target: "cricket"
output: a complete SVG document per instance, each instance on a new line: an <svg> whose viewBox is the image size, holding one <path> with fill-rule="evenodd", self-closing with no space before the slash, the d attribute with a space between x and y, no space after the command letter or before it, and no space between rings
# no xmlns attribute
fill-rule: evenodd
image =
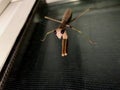
<svg viewBox="0 0 120 90"><path fill-rule="evenodd" d="M44 17L45 19L53 21L60 24L61 25L57 26L59 27L54 30L48 31L45 35L43 39L40 41L45 41L46 38L49 34L54 33L56 34L54 35L56 35L58 39L62 39L61 42L62 40L62 44L61 47L62 45L61 56L63 57L68 55L68 36L66 28L70 28L70 29L75 31L79 33L79 34L83 34L83 32L81 30L77 29L69 24L77 20L78 19L90 10L90 8L87 9L83 12L79 14L79 15L72 19L72 12L71 8L67 8L69 9L65 9L67 10L65 11L61 20L62 21L46 16ZM90 44L94 44L94 42L90 39L89 38L89 37L84 34L84 35L89 42Z"/></svg>

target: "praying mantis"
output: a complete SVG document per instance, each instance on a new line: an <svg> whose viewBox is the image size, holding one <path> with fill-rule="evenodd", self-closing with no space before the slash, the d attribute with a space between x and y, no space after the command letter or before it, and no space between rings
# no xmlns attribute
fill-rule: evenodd
<svg viewBox="0 0 120 90"><path fill-rule="evenodd" d="M46 37L50 34L54 32L58 39L62 39L62 49L61 56L63 57L68 55L67 48L68 50L68 35L66 29L66 28L70 28L70 29L75 31L81 34L83 34L83 32L70 25L71 22L73 22L78 19L90 10L90 8L86 9L83 13L80 14L76 17L72 19L72 12L71 8L70 8L66 9L66 11L64 13L61 21L56 19L50 18L52 17L45 16L44 18L48 20L50 20L56 22L60 24L57 29L53 30L47 32L44 37L41 41L45 41ZM94 42L93 41L88 38L90 37L85 37L88 39L89 43L94 44Z"/></svg>

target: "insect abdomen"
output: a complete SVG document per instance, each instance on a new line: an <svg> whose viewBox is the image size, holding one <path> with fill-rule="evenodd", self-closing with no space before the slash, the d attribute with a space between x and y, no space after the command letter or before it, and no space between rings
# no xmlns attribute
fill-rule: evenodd
<svg viewBox="0 0 120 90"><path fill-rule="evenodd" d="M72 11L69 7L65 12L62 19L62 22L66 22L67 24L70 20L72 15Z"/></svg>

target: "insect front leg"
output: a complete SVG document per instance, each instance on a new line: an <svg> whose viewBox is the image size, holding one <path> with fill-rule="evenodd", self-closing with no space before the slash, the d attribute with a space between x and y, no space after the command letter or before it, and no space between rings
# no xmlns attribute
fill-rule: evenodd
<svg viewBox="0 0 120 90"><path fill-rule="evenodd" d="M67 56L68 52L67 54L68 44L68 36L66 31L65 31L62 38L62 54L60 55L65 56Z"/></svg>
<svg viewBox="0 0 120 90"><path fill-rule="evenodd" d="M67 53L68 45L68 39L65 39L65 50L64 51L66 57L68 53L68 51Z"/></svg>
<svg viewBox="0 0 120 90"><path fill-rule="evenodd" d="M65 39L62 38L62 49L61 56L65 56L64 53L64 52L65 46L64 48L65 44Z"/></svg>

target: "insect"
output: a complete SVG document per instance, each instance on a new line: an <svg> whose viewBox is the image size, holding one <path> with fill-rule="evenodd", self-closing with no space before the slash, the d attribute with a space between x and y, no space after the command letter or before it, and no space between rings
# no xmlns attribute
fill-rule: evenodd
<svg viewBox="0 0 120 90"><path fill-rule="evenodd" d="M60 24L57 29L53 30L47 32L44 37L41 41L45 41L46 37L50 34L54 32L58 39L62 39L62 47L61 56L63 56L63 57L68 55L67 48L68 50L68 35L66 29L66 28L70 28L72 30L76 31L81 34L83 34L83 32L70 25L71 22L73 22L82 16L90 10L90 8L86 9L83 13L80 14L76 17L72 19L72 10L70 8L66 9L66 11L64 13L61 21L56 19L50 18L52 17L45 16L45 20L46 19L59 23L60 23ZM93 41L89 39L90 38L86 36L87 40L88 38L89 43L94 44L94 42Z"/></svg>

